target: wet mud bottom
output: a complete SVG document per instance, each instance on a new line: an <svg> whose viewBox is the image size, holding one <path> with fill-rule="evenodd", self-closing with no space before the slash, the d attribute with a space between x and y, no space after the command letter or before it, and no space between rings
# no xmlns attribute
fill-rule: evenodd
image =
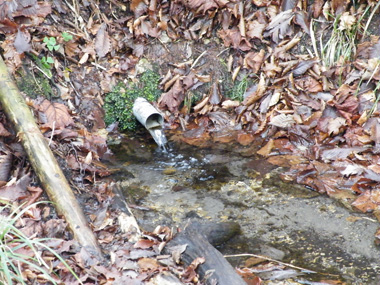
<svg viewBox="0 0 380 285"><path fill-rule="evenodd" d="M298 185L284 183L280 180L278 174L285 169L275 168L256 157L242 157L237 154L223 150L194 148L186 146L171 145L168 152L162 152L149 140L138 137L126 139L113 149L117 159L110 164L116 170L113 177L120 185L128 202L138 206L133 210L142 229L153 230L156 225L181 226L188 218L197 218L214 222L233 221L240 223L241 234L219 248L223 254L236 255L244 253L257 254L317 272L317 274L305 274L288 279L292 276L267 273L258 274L262 279L273 280L266 284L280 284L280 279L286 279L289 284L309 284L322 280L338 280L351 284L379 284L380 268L379 263L380 249L374 245L374 235L379 225L373 218L359 213L351 212L333 200ZM252 258L238 256L227 258L235 266L251 266Z"/></svg>

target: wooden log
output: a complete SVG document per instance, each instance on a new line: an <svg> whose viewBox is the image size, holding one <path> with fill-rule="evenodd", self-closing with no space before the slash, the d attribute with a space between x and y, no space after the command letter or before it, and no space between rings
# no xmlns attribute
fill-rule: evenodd
<svg viewBox="0 0 380 285"><path fill-rule="evenodd" d="M123 233L129 233L128 240L129 242L134 243L138 241L141 237L141 231L135 218L131 210L128 205L120 187L120 183L112 183L110 186L115 196L112 202L113 206L123 212L118 216L118 220L120 228Z"/></svg>
<svg viewBox="0 0 380 285"><path fill-rule="evenodd" d="M201 280L207 276L206 284L231 285L242 285L246 284L240 276L231 265L223 256L222 254L211 245L207 239L206 235L210 235L210 230L205 235L202 231L203 226L195 221L190 221L185 227L183 231L178 234L169 242L165 248L165 253L172 253L170 249L177 248L182 245L187 245L186 250L181 255L181 259L186 266L190 265L192 261L199 257L204 257L205 261L203 264L199 265L197 271Z"/></svg>
<svg viewBox="0 0 380 285"><path fill-rule="evenodd" d="M40 131L29 108L9 74L6 65L0 55L0 102L5 113L13 125L22 144L27 154L29 160L43 188L54 203L58 213L64 217L76 240L91 253L101 258L102 254L96 238L89 226L81 208L72 191L64 175L48 145L46 140Z"/></svg>

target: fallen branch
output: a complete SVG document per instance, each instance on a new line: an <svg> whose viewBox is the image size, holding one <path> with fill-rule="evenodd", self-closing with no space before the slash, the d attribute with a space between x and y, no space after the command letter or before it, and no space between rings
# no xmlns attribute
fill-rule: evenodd
<svg viewBox="0 0 380 285"><path fill-rule="evenodd" d="M35 122L34 118L25 101L9 74L6 65L0 55L0 102L5 113L13 125L22 144L27 154L29 160L43 188L54 203L58 213L64 217L76 240L91 253L101 257L101 251L94 234L88 225L85 217L66 179L46 141Z"/></svg>
<svg viewBox="0 0 380 285"><path fill-rule="evenodd" d="M238 257L253 257L262 259L268 261L274 262L284 266L302 271L303 273L312 274L317 274L331 276L335 277L339 277L339 275L327 273L318 272L307 269L300 267L287 263L276 260L265 256L253 254L249 254L245 253L244 254L226 255L224 255L225 258Z"/></svg>
<svg viewBox="0 0 380 285"><path fill-rule="evenodd" d="M128 204L127 203L125 198L120 187L120 183L112 183L110 186L115 196L113 204L123 212L118 216L118 221L120 226L121 232L129 234L128 241L134 243L138 241L141 237L141 231L137 222Z"/></svg>
<svg viewBox="0 0 380 285"><path fill-rule="evenodd" d="M317 273L317 272L307 269L300 267L287 263L282 262L265 256L253 254L237 254L233 255L224 255L225 258L238 257L253 257L258 258L269 261L278 263L279 264L295 269L297 269L305 273Z"/></svg>
<svg viewBox="0 0 380 285"><path fill-rule="evenodd" d="M246 284L240 276L231 265L227 261L220 252L211 245L208 239L214 239L213 234L216 231L210 231L203 233L203 229L201 224L194 220L192 220L185 226L183 230L179 233L168 243L164 249L164 253L175 255L175 252L179 246L186 246L184 251L181 255L181 260L186 266L190 266L195 259L200 258L204 258L205 262L198 265L197 271L201 280L206 279L204 284L233 285L242 285Z"/></svg>

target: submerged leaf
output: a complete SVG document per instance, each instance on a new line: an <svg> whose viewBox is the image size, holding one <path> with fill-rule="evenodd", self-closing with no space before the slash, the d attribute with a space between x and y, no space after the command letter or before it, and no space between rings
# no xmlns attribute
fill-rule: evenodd
<svg viewBox="0 0 380 285"><path fill-rule="evenodd" d="M270 154L275 145L274 144L274 140L272 139L270 139L265 146L264 146L258 151L256 152L259 154L266 157L267 156Z"/></svg>
<svg viewBox="0 0 380 285"><path fill-rule="evenodd" d="M300 156L294 155L280 155L276 156L272 156L267 159L268 162L274 165L280 166L283 167L290 167L296 165L309 162L308 161L308 160Z"/></svg>

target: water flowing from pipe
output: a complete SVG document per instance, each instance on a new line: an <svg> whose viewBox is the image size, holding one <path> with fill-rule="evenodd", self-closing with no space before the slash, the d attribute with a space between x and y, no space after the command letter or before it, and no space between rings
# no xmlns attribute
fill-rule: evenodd
<svg viewBox="0 0 380 285"><path fill-rule="evenodd" d="M153 138L157 144L163 151L167 152L167 150L166 146L167 140L164 132L162 128L156 128L152 129L148 129L148 130Z"/></svg>

